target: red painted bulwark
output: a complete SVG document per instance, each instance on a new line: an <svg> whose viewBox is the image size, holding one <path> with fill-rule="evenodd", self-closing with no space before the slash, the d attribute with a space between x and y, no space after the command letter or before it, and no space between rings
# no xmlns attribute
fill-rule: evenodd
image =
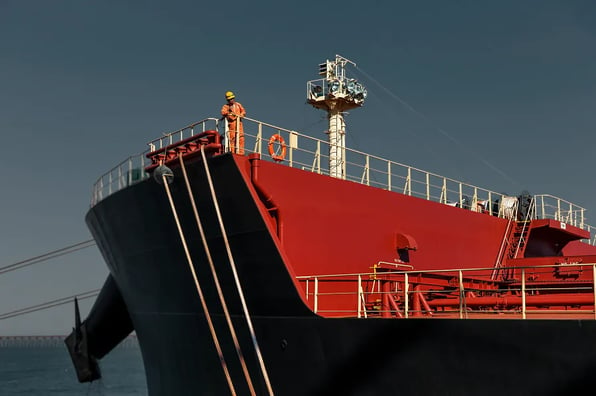
<svg viewBox="0 0 596 396"><path fill-rule="evenodd" d="M527 234L519 230L520 222L509 228L509 220L444 204L297 169L251 157L233 156L275 240L288 272L306 305L322 316L354 316L357 312L385 317L403 317L406 310L410 316L461 317L481 317L487 313L523 316L553 317L566 310L577 318L592 314L594 295L588 291L593 285L592 264L596 255L596 248L577 241L590 235L586 231L551 220L532 220ZM511 251L518 249L516 240L527 245L525 258L509 259ZM473 269L473 271L434 272L436 270ZM388 271L409 271L408 279L403 274ZM569 256L561 258L561 249ZM357 278L348 274L359 274ZM429 271L422 274L418 270Z"/></svg>
<svg viewBox="0 0 596 396"><path fill-rule="evenodd" d="M495 263L506 228L506 221L496 217L379 189L344 180L340 180L260 160L256 183L278 210L280 222L281 246L294 272L301 275L366 272L379 261L392 261L398 257L395 235L409 235L415 242L418 250L410 250L409 263L417 269L430 269L472 267L492 267Z"/></svg>

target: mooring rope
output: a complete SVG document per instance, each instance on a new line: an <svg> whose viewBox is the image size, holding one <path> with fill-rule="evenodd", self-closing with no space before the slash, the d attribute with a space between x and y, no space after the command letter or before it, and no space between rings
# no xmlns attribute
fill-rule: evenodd
<svg viewBox="0 0 596 396"><path fill-rule="evenodd" d="M78 297L79 301L97 296L101 290L99 289L93 290L53 300L27 307L0 314L0 320L16 317L35 312L51 308L58 306L72 303L73 299Z"/></svg>
<svg viewBox="0 0 596 396"><path fill-rule="evenodd" d="M243 312L245 316L250 333L252 341L260 366L263 377L270 395L274 394L263 359L256 337L251 319L238 276L234 260L231 251L225 228L219 207L215 191L203 145L201 145L201 153L212 197L226 249L236 286L241 301Z"/></svg>
<svg viewBox="0 0 596 396"><path fill-rule="evenodd" d="M163 183L179 233L186 256L195 284L208 325L220 360L221 365L226 377L231 394L235 396L236 392L230 375L228 369L216 332L214 328L210 314L197 276L194 267L188 248L186 241L173 200L165 173L162 177Z"/></svg>
<svg viewBox="0 0 596 396"><path fill-rule="evenodd" d="M250 390L251 395L255 395L256 393L243 355L241 349L229 312L220 284L214 264L197 208L196 203L190 184L183 159L181 155L179 156L180 164L194 214L204 248L215 284L220 302L222 306L229 330L232 336L235 348L239 359L247 382Z"/></svg>
<svg viewBox="0 0 596 396"><path fill-rule="evenodd" d="M40 255L5 266L0 267L0 274L19 269L35 264L55 258L81 250L95 245L95 241L92 239L75 244L59 249Z"/></svg>

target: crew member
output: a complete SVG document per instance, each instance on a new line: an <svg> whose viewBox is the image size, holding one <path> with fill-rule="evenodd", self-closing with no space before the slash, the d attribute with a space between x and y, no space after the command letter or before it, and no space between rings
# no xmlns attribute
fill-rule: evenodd
<svg viewBox="0 0 596 396"><path fill-rule="evenodd" d="M227 90L225 96L227 103L223 105L221 112L222 116L226 118L228 122L228 135L230 148L232 152L239 154L244 154L244 133L241 118L245 117L246 113L241 103L235 101L235 96L233 92Z"/></svg>

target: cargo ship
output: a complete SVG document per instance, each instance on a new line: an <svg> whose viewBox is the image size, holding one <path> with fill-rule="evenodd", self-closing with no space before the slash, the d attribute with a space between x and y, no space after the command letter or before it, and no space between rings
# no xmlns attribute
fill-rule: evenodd
<svg viewBox="0 0 596 396"><path fill-rule="evenodd" d="M556 196L523 194L510 196L345 147L345 112L362 106L367 96L366 87L346 73L352 62L339 55L319 65L319 78L306 83L307 103L327 113L330 128L324 140L246 117L232 125L227 118L207 118L149 142L148 151L123 161L96 181L86 222L111 272L87 319L81 320L77 307L74 331L65 340L81 383L101 378L98 361L134 330L142 351L149 395L379 395L572 394L596 387L596 250L584 208Z"/></svg>

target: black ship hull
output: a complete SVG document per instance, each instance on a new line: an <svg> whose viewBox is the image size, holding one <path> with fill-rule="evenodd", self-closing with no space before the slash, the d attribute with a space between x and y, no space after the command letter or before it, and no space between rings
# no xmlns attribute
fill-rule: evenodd
<svg viewBox="0 0 596 396"><path fill-rule="evenodd" d="M222 155L208 160L230 246L256 337L273 390L278 395L392 395L553 394L572 394L596 387L596 320L493 320L346 318L323 318L313 313L303 302L292 280L279 247L232 155ZM222 395L230 393L207 323L164 187L153 180L146 180L111 195L93 207L87 215L87 222L124 300L141 346L150 396L181 395ZM188 166L188 173L208 244L250 374L258 394L267 394L266 384L241 304L203 166L200 162ZM229 369L238 394L250 394L214 284L187 191L179 169L175 169L175 180L170 187L185 239Z"/></svg>

